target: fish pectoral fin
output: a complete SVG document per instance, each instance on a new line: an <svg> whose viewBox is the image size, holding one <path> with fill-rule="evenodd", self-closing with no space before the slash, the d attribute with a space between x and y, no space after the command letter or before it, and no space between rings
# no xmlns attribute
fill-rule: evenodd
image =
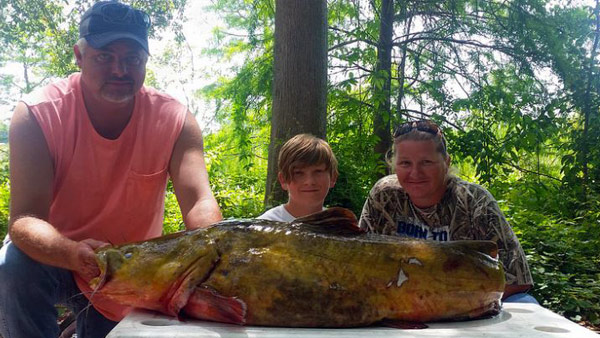
<svg viewBox="0 0 600 338"><path fill-rule="evenodd" d="M205 287L197 287L194 291L187 304L183 310L188 316L204 320L243 325L246 323L247 306L241 299L234 297L228 297L220 295L215 290Z"/></svg>
<svg viewBox="0 0 600 338"><path fill-rule="evenodd" d="M364 230L358 227L358 221L353 212L348 209L340 207L334 207L306 216L295 219L292 224L299 226L314 232L320 233L342 235L356 235L364 233Z"/></svg>
<svg viewBox="0 0 600 338"><path fill-rule="evenodd" d="M420 322L413 322L400 320L390 319L385 319L380 322L380 325L393 328L404 329L424 329L429 328L427 327L429 326L424 323Z"/></svg>
<svg viewBox="0 0 600 338"><path fill-rule="evenodd" d="M174 281L170 289L165 294L163 298L165 303L163 312L172 316L177 316L179 312L188 302L188 300L195 290L197 285L199 285L208 278L220 258L214 247L210 247L202 256L192 263L190 265L181 276Z"/></svg>

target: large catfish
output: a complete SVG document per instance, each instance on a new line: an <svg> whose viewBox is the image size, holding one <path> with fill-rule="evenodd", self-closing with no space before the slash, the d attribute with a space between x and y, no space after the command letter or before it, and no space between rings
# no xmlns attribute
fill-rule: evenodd
<svg viewBox="0 0 600 338"><path fill-rule="evenodd" d="M418 322L474 318L497 313L504 288L504 273L496 257L497 247L492 241L466 241L442 242L401 239L397 237L366 234L356 227L356 217L346 209L334 208L290 223L251 219L220 222L209 228L177 233L147 241L99 249L96 255L102 274L90 283L97 292L119 303L158 311L177 317L182 310L189 316L200 319L250 325L305 327L348 327L368 325L383 320Z"/></svg>

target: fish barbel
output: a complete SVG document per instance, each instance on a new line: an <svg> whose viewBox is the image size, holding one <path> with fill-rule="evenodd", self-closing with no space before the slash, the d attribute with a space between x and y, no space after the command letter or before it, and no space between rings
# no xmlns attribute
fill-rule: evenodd
<svg viewBox="0 0 600 338"><path fill-rule="evenodd" d="M158 311L177 317L181 311L194 318L247 325L302 327L351 327L368 325L384 320L423 322L474 318L498 313L505 282L504 272L496 257L497 245L490 241L460 241L442 242L418 240L406 240L396 237L363 233L356 225L356 216L346 209L332 208L290 223L254 219L222 221L208 228L177 233L142 242L98 249L96 253L101 275L89 283L99 294L121 304Z"/></svg>

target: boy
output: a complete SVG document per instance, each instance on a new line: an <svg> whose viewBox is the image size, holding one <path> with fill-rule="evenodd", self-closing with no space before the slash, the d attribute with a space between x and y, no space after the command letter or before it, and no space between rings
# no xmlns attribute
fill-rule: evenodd
<svg viewBox="0 0 600 338"><path fill-rule="evenodd" d="M327 142L309 134L299 134L287 141L280 150L278 161L278 178L283 190L288 191L288 202L268 210L257 218L286 222L290 222L299 217L305 216L323 210L323 204L330 188L334 187L338 175L336 158Z"/></svg>

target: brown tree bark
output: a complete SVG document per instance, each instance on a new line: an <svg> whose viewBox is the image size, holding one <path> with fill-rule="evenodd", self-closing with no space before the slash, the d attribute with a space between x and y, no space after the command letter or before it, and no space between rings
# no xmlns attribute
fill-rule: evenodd
<svg viewBox="0 0 600 338"><path fill-rule="evenodd" d="M582 187L583 201L586 202L588 198L589 184L589 158L590 146L593 146L590 141L590 120L594 110L592 100L593 67L600 41L600 1L596 0L594 12L596 26L595 35L590 57L587 65L586 66L587 70L586 89L584 95L583 109L584 119L581 156L582 158L582 167L583 175L582 180L583 182Z"/></svg>
<svg viewBox="0 0 600 338"><path fill-rule="evenodd" d="M380 24L377 54L378 59L374 76L373 91L374 102L376 109L374 120L374 134L379 138L374 148L375 153L377 154L381 161L385 161L385 155L392 145L390 124L391 118L391 94L390 90L391 84L391 54L393 46L392 42L393 34L394 4L394 0L382 0L380 9L378 9L380 17ZM378 175L382 176L389 173L388 168L385 172L379 172Z"/></svg>
<svg viewBox="0 0 600 338"><path fill-rule="evenodd" d="M266 183L265 206L270 207L287 201L287 194L281 188L277 180L279 149L291 137L300 133L309 133L322 138L326 136L327 57L327 9L326 0L277 0L275 15L274 81L273 90L273 105L271 125L271 137L269 149L267 182Z"/></svg>

